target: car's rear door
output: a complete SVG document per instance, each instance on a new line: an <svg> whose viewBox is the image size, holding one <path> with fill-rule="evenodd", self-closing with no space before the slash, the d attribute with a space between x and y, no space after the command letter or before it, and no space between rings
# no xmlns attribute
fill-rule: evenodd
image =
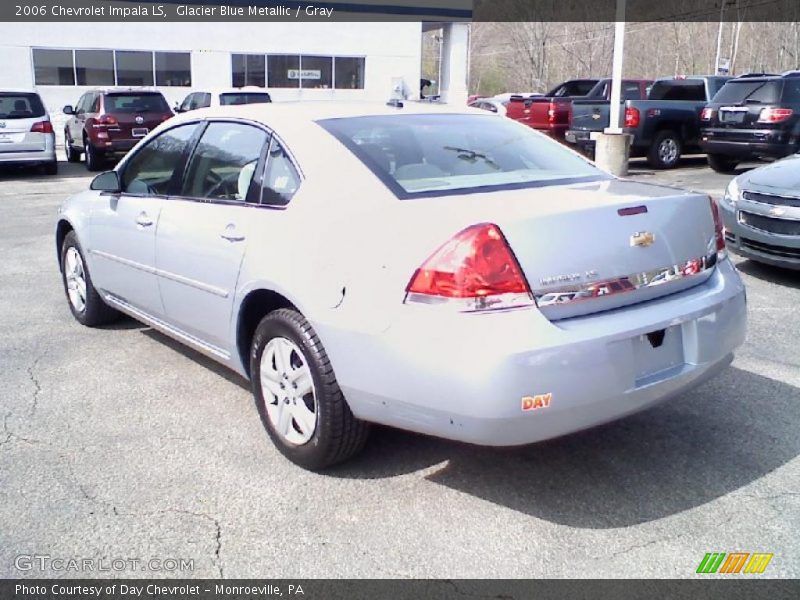
<svg viewBox="0 0 800 600"><path fill-rule="evenodd" d="M212 121L207 124L189 161L180 193L165 201L161 213L156 244L156 263L158 282L167 322L173 327L206 345L210 351L225 359L229 351L230 320L237 281L257 205L258 195L253 178L258 166L264 162L270 135L266 130L254 124L235 121Z"/></svg>
<svg viewBox="0 0 800 600"><path fill-rule="evenodd" d="M123 190L118 194L101 194L92 214L89 244L93 279L96 286L112 295L117 300L150 316L161 317L163 310L155 273L155 237L163 204L169 192L179 181L193 137L198 128L198 124L186 124L168 130L151 140L122 164L119 170Z"/></svg>

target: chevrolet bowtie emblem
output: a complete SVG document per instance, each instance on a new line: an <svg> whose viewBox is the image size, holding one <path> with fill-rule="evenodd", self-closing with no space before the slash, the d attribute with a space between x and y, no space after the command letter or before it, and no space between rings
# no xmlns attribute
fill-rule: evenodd
<svg viewBox="0 0 800 600"><path fill-rule="evenodd" d="M782 216L785 214L786 210L780 207L773 207L769 209L768 214L771 216L773 216L777 217Z"/></svg>
<svg viewBox="0 0 800 600"><path fill-rule="evenodd" d="M655 241L655 234L648 232L635 232L630 238L630 246L632 247L637 246L642 247L646 247L652 245Z"/></svg>

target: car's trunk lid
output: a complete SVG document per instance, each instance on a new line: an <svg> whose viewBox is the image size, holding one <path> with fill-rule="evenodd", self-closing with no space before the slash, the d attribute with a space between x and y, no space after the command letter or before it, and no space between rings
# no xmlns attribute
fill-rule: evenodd
<svg viewBox="0 0 800 600"><path fill-rule="evenodd" d="M603 181L499 192L490 195L479 194L421 201L442 203L434 213L443 215L439 226L452 229L482 222L492 222L499 226L522 269L541 311L552 320L599 312L653 299L687 289L706 280L716 262L715 229L708 196L665 187L618 180Z"/></svg>
<svg viewBox="0 0 800 600"><path fill-rule="evenodd" d="M104 110L116 119L117 124L108 128L109 140L126 140L142 138L159 125L172 114L166 102L160 93L114 93L106 95Z"/></svg>

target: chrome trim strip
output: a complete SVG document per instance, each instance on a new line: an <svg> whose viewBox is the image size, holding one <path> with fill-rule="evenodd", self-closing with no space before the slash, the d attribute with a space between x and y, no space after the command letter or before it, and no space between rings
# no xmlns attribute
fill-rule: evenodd
<svg viewBox="0 0 800 600"><path fill-rule="evenodd" d="M714 267L718 262L717 253L700 258L691 259L679 264L664 267L644 272L633 273L628 275L599 281L586 281L556 288L543 290L534 290L533 294L538 307L572 304L576 302L587 301L635 291L644 288L652 288L658 286L671 286L680 281L684 282L690 278L698 277Z"/></svg>
<svg viewBox="0 0 800 600"><path fill-rule="evenodd" d="M148 273L186 285L223 298L228 298L230 291L214 286L167 271L149 266L98 250L90 250L90 253L119 263L136 269Z"/></svg>
<svg viewBox="0 0 800 600"><path fill-rule="evenodd" d="M109 293L104 293L104 300L116 308L134 318L160 331L165 334L177 339L194 348L199 351L209 354L219 359L226 361L230 360L230 353L222 349L207 343L191 335L173 327L161 320L152 316Z"/></svg>

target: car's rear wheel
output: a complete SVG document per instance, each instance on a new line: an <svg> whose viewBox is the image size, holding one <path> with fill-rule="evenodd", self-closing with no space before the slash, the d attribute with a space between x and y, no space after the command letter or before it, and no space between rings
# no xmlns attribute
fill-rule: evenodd
<svg viewBox="0 0 800 600"><path fill-rule="evenodd" d="M255 401L263 423L271 439L282 454L297 465L310 470L318 470L346 460L361 450L368 436L369 425L353 415L339 387L326 352L313 328L301 314L292 309L280 309L269 314L260 321L253 338L250 355L250 370Z"/></svg>
<svg viewBox="0 0 800 600"><path fill-rule="evenodd" d="M88 171L98 171L101 167L102 162L100 153L94 148L88 138L84 142L84 151L86 167Z"/></svg>
<svg viewBox="0 0 800 600"><path fill-rule="evenodd" d="M70 231L65 237L61 252L62 279L71 312L77 321L84 325L92 327L106 324L115 321L121 316L119 312L106 305L93 285L91 277L80 245L74 231Z"/></svg>
<svg viewBox="0 0 800 600"><path fill-rule="evenodd" d="M724 174L730 174L734 172L738 162L725 155L715 154L708 154L707 159L709 166L716 172Z"/></svg>
<svg viewBox="0 0 800 600"><path fill-rule="evenodd" d="M65 153L67 161L71 163L76 163L80 162L81 158L81 154L74 149L70 140L69 135L65 133L65 138L64 143L65 149Z"/></svg>
<svg viewBox="0 0 800 600"><path fill-rule="evenodd" d="M669 130L664 130L657 134L652 144L648 153L648 163L651 167L661 169L668 169L676 167L680 160L682 148L680 138L676 132Z"/></svg>

